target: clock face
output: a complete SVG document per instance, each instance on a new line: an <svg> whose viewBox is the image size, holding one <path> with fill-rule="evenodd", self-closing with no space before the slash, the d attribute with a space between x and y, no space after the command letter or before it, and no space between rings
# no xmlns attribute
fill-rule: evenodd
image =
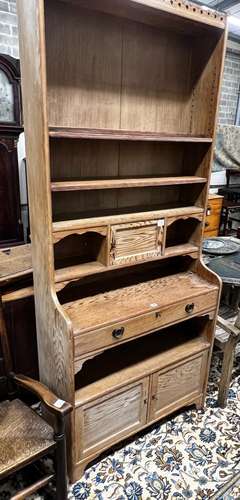
<svg viewBox="0 0 240 500"><path fill-rule="evenodd" d="M14 104L13 87L11 83L9 81L6 74L1 70L0 71L0 122L14 122Z"/></svg>

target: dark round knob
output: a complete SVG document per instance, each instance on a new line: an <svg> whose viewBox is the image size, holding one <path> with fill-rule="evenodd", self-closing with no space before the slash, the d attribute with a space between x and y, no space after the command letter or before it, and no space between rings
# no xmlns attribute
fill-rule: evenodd
<svg viewBox="0 0 240 500"><path fill-rule="evenodd" d="M120 327L122 328L115 329L113 330L112 335L115 339L119 339L122 338L122 337L124 333L124 327Z"/></svg>
<svg viewBox="0 0 240 500"><path fill-rule="evenodd" d="M185 311L188 313L192 313L194 309L194 303L190 303L192 304L187 304L185 308Z"/></svg>

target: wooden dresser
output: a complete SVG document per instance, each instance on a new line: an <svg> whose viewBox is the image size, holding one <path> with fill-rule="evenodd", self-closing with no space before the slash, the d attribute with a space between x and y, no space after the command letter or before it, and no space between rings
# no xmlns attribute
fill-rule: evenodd
<svg viewBox="0 0 240 500"><path fill-rule="evenodd" d="M89 462L110 446L185 405L196 404L199 409L204 403L221 282L201 261L201 245L215 132L215 123L226 38L224 14L188 2L164 0L126 0L122 2L110 0L18 0L18 6L31 224L32 252L40 376L59 396L73 404L74 408L68 428L68 461L70 480L77 480Z"/></svg>
<svg viewBox="0 0 240 500"><path fill-rule="evenodd" d="M220 224L222 208L223 204L223 199L224 197L217 194L209 194L205 220L204 238L214 237L219 235Z"/></svg>

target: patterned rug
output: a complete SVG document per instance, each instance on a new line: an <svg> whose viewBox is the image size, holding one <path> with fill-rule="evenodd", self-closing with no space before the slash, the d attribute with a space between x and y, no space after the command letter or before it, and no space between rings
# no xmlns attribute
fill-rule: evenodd
<svg viewBox="0 0 240 500"><path fill-rule="evenodd" d="M240 376L240 349L235 361L233 381L229 393L229 399L227 408L221 410L217 405L217 385L221 368L222 353L214 353L211 370L205 411L197 411L193 409L188 409L175 415L167 420L151 427L148 432L137 435L134 440L122 443L120 447L93 465L85 473L81 480L71 487L69 493L69 500L171 500L182 499L205 500L213 499L224 500L240 499L240 394L239 386ZM0 485L0 500L8 500L10 496L24 480L19 473L12 481ZM48 498L47 493L28 497L35 500L40 500Z"/></svg>

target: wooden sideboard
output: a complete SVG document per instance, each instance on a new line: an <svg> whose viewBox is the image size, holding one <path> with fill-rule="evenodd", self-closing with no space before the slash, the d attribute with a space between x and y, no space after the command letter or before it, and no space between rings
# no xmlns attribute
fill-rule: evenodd
<svg viewBox="0 0 240 500"><path fill-rule="evenodd" d="M214 237L219 235L221 216L223 203L223 199L224 197L217 194L209 194L205 220L204 238Z"/></svg>
<svg viewBox="0 0 240 500"><path fill-rule="evenodd" d="M215 133L216 116L226 40L226 15L185 1L159 0L127 0L123 2L88 0L19 0L18 5L30 210L32 254L40 378L63 399L71 402L74 408L68 427L68 462L70 481L77 481L88 463L113 444L180 408L194 403L200 409L204 404L221 285L218 277L205 267L201 260L201 246Z"/></svg>

